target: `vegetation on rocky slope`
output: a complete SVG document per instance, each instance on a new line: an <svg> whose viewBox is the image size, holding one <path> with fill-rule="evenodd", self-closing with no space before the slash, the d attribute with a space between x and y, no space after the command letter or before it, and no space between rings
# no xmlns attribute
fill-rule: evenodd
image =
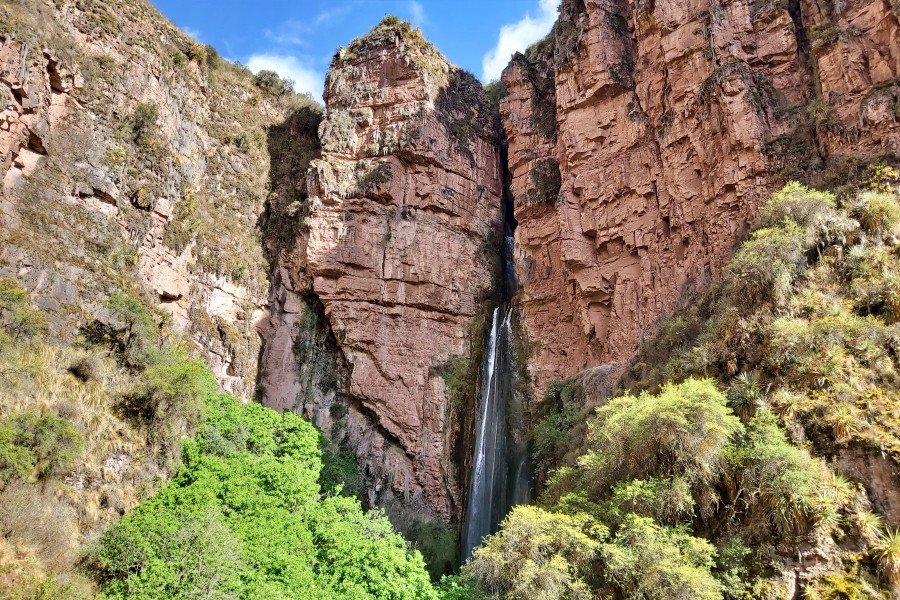
<svg viewBox="0 0 900 600"><path fill-rule="evenodd" d="M14 279L0 280L0 399L3 409L0 430L0 598L94 598L97 585L106 598L387 598L417 600L438 597L418 551L413 551L382 514L363 511L357 498L345 496L334 478L341 466L322 463L336 458L322 452L323 438L308 422L290 412L284 414L216 392L215 378L201 361L191 358L180 338L171 333L162 314L149 310L141 300L118 292L108 299L106 317L85 327L81 347L54 345L37 337L40 312L30 307L27 294Z"/></svg>
<svg viewBox="0 0 900 600"><path fill-rule="evenodd" d="M256 77L244 67L219 58L214 48L198 43L171 24L148 3L140 0L58 2L0 0L0 42L22 60L30 96L41 91L41 61L50 56L66 84L58 90L66 118L50 122L46 105L38 106L41 166L19 185L4 189L4 217L0 274L16 272L27 256L26 288L37 291L52 331L68 338L80 323L94 317L111 285L126 288L139 281L159 296L155 303L176 303L175 318L208 352L207 359L221 380L227 373L237 394L248 398L254 387L259 339L250 317L265 300L271 261L279 248L274 231L297 210L297 161L306 165L319 152L315 135L321 109L311 98L294 94L288 83L265 72ZM232 296L224 303L205 302L218 289ZM284 131L289 130L295 145L284 148ZM3 84L19 85L13 78Z"/></svg>
<svg viewBox="0 0 900 600"><path fill-rule="evenodd" d="M893 519L890 486L847 458L857 449L897 465L900 440L897 279L900 274L900 200L894 188L899 173L883 168L871 171L867 190L837 198L793 183L774 194L760 215L759 223L731 260L724 277L662 324L655 335L647 339L624 381L629 388L588 416L581 411L572 381L553 386L549 405L532 430L539 466L555 470L535 507L518 507L463 571L476 588L495 598L527 598L539 590L548 598L591 598L595 594L641 598L782 598L785 593L784 569L801 571L804 598L881 598L896 582L897 536L879 513ZM818 554L821 562L809 571L803 555Z"/></svg>

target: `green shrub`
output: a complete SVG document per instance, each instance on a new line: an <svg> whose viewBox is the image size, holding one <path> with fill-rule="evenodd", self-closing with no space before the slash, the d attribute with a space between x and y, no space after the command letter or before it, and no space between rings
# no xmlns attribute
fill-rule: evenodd
<svg viewBox="0 0 900 600"><path fill-rule="evenodd" d="M131 140L141 146L148 147L156 144L158 136L158 124L159 110L157 105L152 102L142 102L137 104L129 120L128 124L130 128Z"/></svg>
<svg viewBox="0 0 900 600"><path fill-rule="evenodd" d="M814 227L822 218L835 210L835 200L833 194L808 188L797 182L790 182L779 190L773 193L760 212L758 223L759 228L780 226L786 218L791 220L802 227Z"/></svg>
<svg viewBox="0 0 900 600"><path fill-rule="evenodd" d="M708 541L690 535L684 529L661 527L651 519L628 514L622 526L609 543L603 544L600 550L606 575L620 588L626 598L690 598L694 600L716 600L722 598L722 588L711 572L714 563L715 549Z"/></svg>
<svg viewBox="0 0 900 600"><path fill-rule="evenodd" d="M202 419L205 400L216 392L217 384L215 378L203 361L186 357L179 351L172 350L154 355L153 362L142 372L135 388L122 397L119 407L124 416L142 423L148 427L151 440L158 448L164 460L176 459L181 439L192 432Z"/></svg>
<svg viewBox="0 0 900 600"><path fill-rule="evenodd" d="M276 72L269 70L260 70L255 77L255 82L257 86L277 96L284 95L293 92L294 86L294 82L289 79L280 77Z"/></svg>
<svg viewBox="0 0 900 600"><path fill-rule="evenodd" d="M789 443L774 414L767 410L761 410L749 421L746 432L737 443L727 450L726 455L731 467L726 478L727 500L740 510L760 521L770 523L776 534L783 537L803 533L814 524L821 481L827 471L821 462L813 458L806 452Z"/></svg>
<svg viewBox="0 0 900 600"><path fill-rule="evenodd" d="M538 416L531 430L531 437L534 459L538 471L546 471L558 465L572 444L571 432L581 419L581 404L575 396L574 380L561 382L549 382L541 409L545 413Z"/></svg>
<svg viewBox="0 0 900 600"><path fill-rule="evenodd" d="M97 573L107 598L291 598L302 592L304 598L437 600L430 583L420 554L411 551L382 515L363 512L356 498L320 496L319 478L322 466L318 431L295 413L277 413L258 404L245 405L229 395L212 395L207 398L206 421L195 439L184 443L183 464L172 481L112 527L101 539L95 558Z"/></svg>
<svg viewBox="0 0 900 600"><path fill-rule="evenodd" d="M472 579L480 590L495 597L519 600L534 598L588 600L592 595L585 580L586 572L600 547L598 540L605 537L606 530L585 514L572 516L549 512L537 507L524 505L515 507L505 520L500 532L489 537L482 546L478 547L462 572Z"/></svg>
<svg viewBox="0 0 900 600"><path fill-rule="evenodd" d="M441 600L474 600L481 597L476 591L474 584L462 576L455 575L453 576L446 576L442 577L437 588L438 596Z"/></svg>
<svg viewBox="0 0 900 600"><path fill-rule="evenodd" d="M487 96L490 101L492 107L499 110L500 103L507 97L508 93L507 87L499 79L485 84L483 86Z"/></svg>
<svg viewBox="0 0 900 600"><path fill-rule="evenodd" d="M877 563L879 573L886 582L896 590L900 590L900 529L886 529L875 546L874 553Z"/></svg>
<svg viewBox="0 0 900 600"><path fill-rule="evenodd" d="M84 446L83 436L77 428L66 420L50 415L43 415L27 412L3 418L0 422L0 485L4 485L15 479L26 480L33 476L40 478L61 475L68 471L81 456Z"/></svg>
<svg viewBox="0 0 900 600"><path fill-rule="evenodd" d="M221 58L218 52L214 46L207 44L205 47L205 57L207 66L211 69L214 69L219 67L221 63Z"/></svg>
<svg viewBox="0 0 900 600"><path fill-rule="evenodd" d="M16 479L27 480L34 471L36 460L34 454L29 448L19 442L19 433L14 424L10 423L8 419L4 419L4 422L0 423L0 485L5 485Z"/></svg>
<svg viewBox="0 0 900 600"><path fill-rule="evenodd" d="M242 542L224 525L222 516L212 505L192 511L154 511L152 521L141 514L126 519L110 531L103 539L99 557L104 569L104 591L110 597L211 598L221 599L234 598L241 587L240 576L244 567Z"/></svg>
<svg viewBox="0 0 900 600"><path fill-rule="evenodd" d="M683 477L693 488L710 486L719 475L724 464L721 458L722 451L742 428L740 422L726 406L726 400L713 381L689 379L679 385L665 385L658 396L644 393L638 396L627 395L616 398L597 410L596 418L588 425L588 452L579 459L579 463L592 490L605 490L618 481L651 477L658 475Z"/></svg>
<svg viewBox="0 0 900 600"><path fill-rule="evenodd" d="M694 515L694 502L691 489L686 480L680 477L666 478L635 479L618 483L613 489L611 498L605 503L604 521L608 523L619 524L624 517L630 513L653 518L656 522L674 524L690 520Z"/></svg>
<svg viewBox="0 0 900 600"><path fill-rule="evenodd" d="M139 370L151 362L154 354L161 346L160 333L165 323L162 316L151 311L139 298L119 292L115 292L103 303L108 315L104 318L95 320L80 328L89 344L106 346L110 348L120 363L132 370Z"/></svg>
<svg viewBox="0 0 900 600"><path fill-rule="evenodd" d="M317 564L316 582L319 587L333 590L340 598L376 598L412 600L436 600L437 596L432 587L421 554L416 551L410 552L404 539L392 529L390 522L382 515L376 512L363 513L356 498L336 496L324 499L314 512L311 521Z"/></svg>
<svg viewBox="0 0 900 600"><path fill-rule="evenodd" d="M750 418L761 404L763 399L759 384L756 380L746 373L741 373L732 382L727 391L727 402L729 407L733 410L735 414L745 420Z"/></svg>
<svg viewBox="0 0 900 600"><path fill-rule="evenodd" d="M870 191L862 193L853 209L853 213L864 229L878 239L884 236L896 233L900 224L900 204L895 194L889 192L885 193L874 192Z"/></svg>
<svg viewBox="0 0 900 600"><path fill-rule="evenodd" d="M188 44L188 48L186 54L190 60L200 65L204 65L208 62L207 46L193 41Z"/></svg>
<svg viewBox="0 0 900 600"><path fill-rule="evenodd" d="M5 600L58 600L62 599L69 600L99 600L92 592L88 583L80 581L60 583L54 575L42 576L22 577L16 580L13 588L8 590L2 588L4 584L0 583L0 592Z"/></svg>
<svg viewBox="0 0 900 600"><path fill-rule="evenodd" d="M761 211L757 226L759 228L771 228L783 226L786 220L794 222L807 233L804 242L807 247L845 242L849 233L853 230L855 223L838 212L833 194L808 188L796 182L790 182L771 196Z"/></svg>
<svg viewBox="0 0 900 600"><path fill-rule="evenodd" d="M14 339L30 338L45 332L47 327L45 315L39 310L30 307L28 294L15 277L0 278L0 326Z"/></svg>
<svg viewBox="0 0 900 600"><path fill-rule="evenodd" d="M349 450L334 449L323 439L322 455L324 460L320 478L320 482L324 490L333 493L340 493L351 496L358 496L363 493L362 482L355 454Z"/></svg>
<svg viewBox="0 0 900 600"><path fill-rule="evenodd" d="M726 274L733 298L740 299L741 306L751 308L761 303L773 301L781 305L785 302L791 291L793 283L806 266L806 243L804 230L792 220L786 220L781 225L757 230L751 236L740 248L727 267Z"/></svg>
<svg viewBox="0 0 900 600"><path fill-rule="evenodd" d="M444 575L458 571L460 560L459 528L455 526L438 522L420 521L406 528L405 536L410 542L412 547L420 551L425 561L429 574L434 582L439 581Z"/></svg>

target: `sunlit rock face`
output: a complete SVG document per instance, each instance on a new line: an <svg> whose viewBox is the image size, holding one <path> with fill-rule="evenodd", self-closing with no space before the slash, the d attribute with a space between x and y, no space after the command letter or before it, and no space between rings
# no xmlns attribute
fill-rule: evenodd
<svg viewBox="0 0 900 600"><path fill-rule="evenodd" d="M115 290L127 290L171 314L173 325L195 343L223 389L249 400L254 395L259 339L253 323L263 314L269 273L256 226L264 210L270 161L265 134L268 127L282 122L290 112L287 101L255 86L251 74L227 65L209 66L205 49L167 21L148 3L138 0L49 3L28 0L5 5L0 11L0 99L0 277L17 275L47 316L53 336L70 342L81 325L104 315L103 301ZM134 128L139 109L149 115L141 138Z"/></svg>
<svg viewBox="0 0 900 600"><path fill-rule="evenodd" d="M335 439L350 446L358 456L371 503L401 512L448 520L460 517L461 485L451 454L461 425L460 407L450 406L443 365L455 357L469 357L473 320L496 283L490 256L495 253L502 227L499 153L494 115L477 80L452 66L409 25L386 21L336 54L326 81L326 114L320 128L322 159L312 163L306 183L309 198L304 230L288 267L289 278L318 300L346 366L341 392L346 409L324 411L327 402L305 399L298 408L329 428ZM284 386L285 393L272 389L264 401L273 405L295 407L292 386ZM329 412L347 413L336 420Z"/></svg>
<svg viewBox="0 0 900 600"><path fill-rule="evenodd" d="M502 77L508 93L500 108L509 142L509 164L518 225L516 243L523 327L533 342L529 364L537 391L549 380L567 377L590 365L627 361L658 319L674 310L687 291L717 276L770 191L787 178L823 183L852 160L900 152L900 124L898 115L900 48L898 16L888 3L857 1L839 2L691 1L565 0L560 18L547 39L513 60Z"/></svg>

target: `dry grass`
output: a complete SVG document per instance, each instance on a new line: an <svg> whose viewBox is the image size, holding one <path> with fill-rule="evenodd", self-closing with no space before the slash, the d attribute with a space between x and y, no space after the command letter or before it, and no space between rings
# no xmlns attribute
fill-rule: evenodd
<svg viewBox="0 0 900 600"><path fill-rule="evenodd" d="M114 361L90 351L31 341L0 346L0 414L10 415L26 412L57 415L70 421L85 433L85 451L71 472L58 479L13 483L0 493L0 526L6 550L0 549L0 598L3 594L4 580L24 585L22 577L41 585L41 573L71 573L83 545L93 540L121 514L137 504L142 494L153 488L164 475L150 453L144 432L116 416L114 408L120 394L132 385L131 376L116 367ZM94 365L93 377L84 382L69 371L70 367L87 360ZM25 563L37 565L34 570Z"/></svg>

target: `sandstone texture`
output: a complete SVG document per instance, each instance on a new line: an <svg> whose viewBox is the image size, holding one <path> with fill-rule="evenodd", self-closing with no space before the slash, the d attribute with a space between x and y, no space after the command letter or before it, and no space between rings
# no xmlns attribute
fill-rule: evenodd
<svg viewBox="0 0 900 600"><path fill-rule="evenodd" d="M490 257L501 235L501 192L499 154L494 115L478 81L453 66L407 24L386 20L370 33L338 51L328 74L325 93L326 113L320 128L322 158L313 162L307 177L303 224L293 251L282 256L280 280L285 284L276 294L270 337L275 341L266 348L280 365L290 363L289 346L304 338L302 323L316 318L318 304L346 364L340 388L344 408L334 409L330 398L303 393L302 376L272 365L264 353L263 401L269 405L300 410L358 455L372 504L446 521L458 518L463 498L452 455L460 427L460 408L451 405L443 367L450 361L469 358L473 322L496 281Z"/></svg>
<svg viewBox="0 0 900 600"><path fill-rule="evenodd" d="M517 221L516 250L523 327L531 342L530 370L537 392L551 379L563 379L590 365L627 361L660 317L672 311L688 291L718 275L770 191L788 177L821 183L831 174L858 168L877 157L896 157L900 151L899 106L900 32L896 7L886 2L840 2L690 1L564 0L553 32L541 43L514 58L502 77L508 93L500 108L509 142L509 167Z"/></svg>
<svg viewBox="0 0 900 600"><path fill-rule="evenodd" d="M254 324L264 312L268 282L268 265L260 239L269 183L269 161L265 127L283 122L296 107L256 86L251 73L208 56L206 49L173 26L148 4L139 1L62 3L32 0L0 3L0 91L5 105L0 117L0 275L16 275L31 289L36 303L47 312L54 332L68 339L82 324L103 314L103 300L116 289L144 297L149 303L170 312L176 326L196 342L224 389L249 399L254 391L259 340Z"/></svg>

